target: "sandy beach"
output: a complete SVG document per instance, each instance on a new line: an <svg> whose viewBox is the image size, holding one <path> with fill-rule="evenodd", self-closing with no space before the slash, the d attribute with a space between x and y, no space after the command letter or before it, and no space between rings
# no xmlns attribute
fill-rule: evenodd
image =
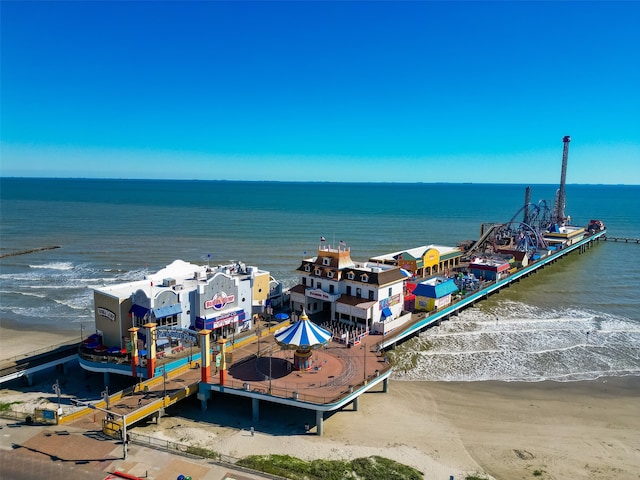
<svg viewBox="0 0 640 480"><path fill-rule="evenodd" d="M77 331L65 330L57 330L49 328L43 325L38 331L34 330L40 326L29 326L28 328L3 319L0 322L0 361L5 361L12 358L27 355L31 355L41 349L46 349L52 346L75 341L80 341L80 325ZM85 335L93 332L84 330Z"/></svg>
<svg viewBox="0 0 640 480"><path fill-rule="evenodd" d="M638 479L640 475L640 377L614 377L582 382L544 382L526 383L484 382L425 382L391 381L389 393L371 392L361 398L358 411L348 408L325 418L323 437L304 433L304 422L313 422L313 413L303 410L289 411L262 403L259 422L252 423L250 403L216 396L210 401L208 411L202 412L195 398L171 409L158 426L153 423L136 426L132 431L135 435L150 436L200 446L234 457L272 453L293 455L304 459L323 458L333 459L380 455L419 468L428 479L464 478L465 474L480 473L498 479ZM68 333L56 332L31 336L25 348L24 331L1 328L0 337L3 359L50 344L58 344L70 339ZM24 389L17 380L4 386L0 392L0 402L21 401L24 408L56 400L50 391L51 377L38 375L34 386ZM78 368L71 368L62 381L66 392L87 394L86 388L100 389L101 375L89 378ZM249 434L253 425L256 434Z"/></svg>
<svg viewBox="0 0 640 480"><path fill-rule="evenodd" d="M277 409L261 408L262 420L255 425L256 435L250 436L250 405L239 405L215 398L218 409L211 407L203 414L195 403L163 419L160 428L152 424L137 428L135 432L174 441L186 440L222 453L238 457L253 454L280 453L306 458L353 458L370 455L381 455L413 466L424 472L426 478L464 478L465 474L478 472L500 479L637 479L640 475L640 419L637 413L640 397L640 377L602 378L596 381L563 383L549 382L527 383L479 382L461 383L392 381L389 393L370 393L363 396L358 411L344 410L333 415L324 423L324 436L303 435L301 425L309 415L302 411L287 414Z"/></svg>

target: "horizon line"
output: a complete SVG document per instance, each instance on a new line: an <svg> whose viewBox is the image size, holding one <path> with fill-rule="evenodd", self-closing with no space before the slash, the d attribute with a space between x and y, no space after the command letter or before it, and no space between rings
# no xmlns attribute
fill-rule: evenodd
<svg viewBox="0 0 640 480"><path fill-rule="evenodd" d="M176 182L192 182L261 183L269 183L292 184L305 183L310 184L358 184L362 185L371 184L419 185L533 185L553 186L556 183L541 183L531 182L521 183L499 182L463 182L441 181L426 182L426 181L405 182L393 181L353 181L311 180L250 180L228 179L208 179L164 178L138 178L116 177L72 177L26 176L6 176L0 174L0 180L11 179L54 180L89 180L120 181L153 181ZM569 182L565 185L590 186L640 186L640 184L610 183L571 183Z"/></svg>

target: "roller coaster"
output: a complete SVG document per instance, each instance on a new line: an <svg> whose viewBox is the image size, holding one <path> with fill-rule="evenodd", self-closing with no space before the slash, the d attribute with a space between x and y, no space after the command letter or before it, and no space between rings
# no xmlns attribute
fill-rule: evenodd
<svg viewBox="0 0 640 480"><path fill-rule="evenodd" d="M527 186L524 205L505 223L482 224L480 238L466 250L463 259L468 260L478 254L525 252L531 258L538 249L546 249L548 246L543 234L550 231L556 225L563 225L571 219L565 216L566 192L566 174L570 136L564 136L563 141L563 149L561 179L552 211L545 200L541 200L537 204L530 202L530 188ZM517 220L522 215L522 220Z"/></svg>
<svg viewBox="0 0 640 480"><path fill-rule="evenodd" d="M541 200L537 204L529 202L524 204L506 223L483 224L480 239L473 244L465 253L465 258L470 258L475 254L503 253L510 251L526 252L530 257L539 249L548 247L543 235L552 225L552 212L545 200ZM517 220L522 217L522 221Z"/></svg>

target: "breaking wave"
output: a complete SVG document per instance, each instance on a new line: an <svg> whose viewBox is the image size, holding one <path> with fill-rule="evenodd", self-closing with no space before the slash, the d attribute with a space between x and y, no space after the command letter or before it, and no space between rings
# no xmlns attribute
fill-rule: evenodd
<svg viewBox="0 0 640 480"><path fill-rule="evenodd" d="M562 381L594 379L604 375L617 375L640 374L640 325L632 320L586 309L547 310L516 302L504 302L491 309L472 308L449 320L424 332L417 338L398 347L394 353L397 366L395 374L397 379L443 381L479 381L490 380L513 381L539 381L552 379Z"/></svg>

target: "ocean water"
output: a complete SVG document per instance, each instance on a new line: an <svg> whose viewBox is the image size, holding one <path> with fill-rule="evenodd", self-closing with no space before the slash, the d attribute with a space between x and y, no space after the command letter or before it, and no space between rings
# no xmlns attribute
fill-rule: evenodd
<svg viewBox="0 0 640 480"><path fill-rule="evenodd" d="M525 185L305 183L1 178L0 183L0 254L54 245L62 248L0 259L0 317L2 323L53 329L91 329L93 322L92 287L140 279L177 259L203 264L222 264L234 259L266 269L287 287L297 284L296 270L303 255L314 255L322 235L334 246L341 240L349 246L354 260L365 260L371 256L427 244L455 245L459 241L477 238L481 222L509 222L524 203ZM402 356L418 359L416 367L397 374L398 378L437 380L577 380L609 375L640 375L640 245L602 242L583 255L573 254L427 332L398 350ZM640 186L599 186L567 185L567 211L574 224L586 225L592 217L606 222L609 236L640 238ZM532 185L532 201L546 200L551 207L557 185Z"/></svg>

